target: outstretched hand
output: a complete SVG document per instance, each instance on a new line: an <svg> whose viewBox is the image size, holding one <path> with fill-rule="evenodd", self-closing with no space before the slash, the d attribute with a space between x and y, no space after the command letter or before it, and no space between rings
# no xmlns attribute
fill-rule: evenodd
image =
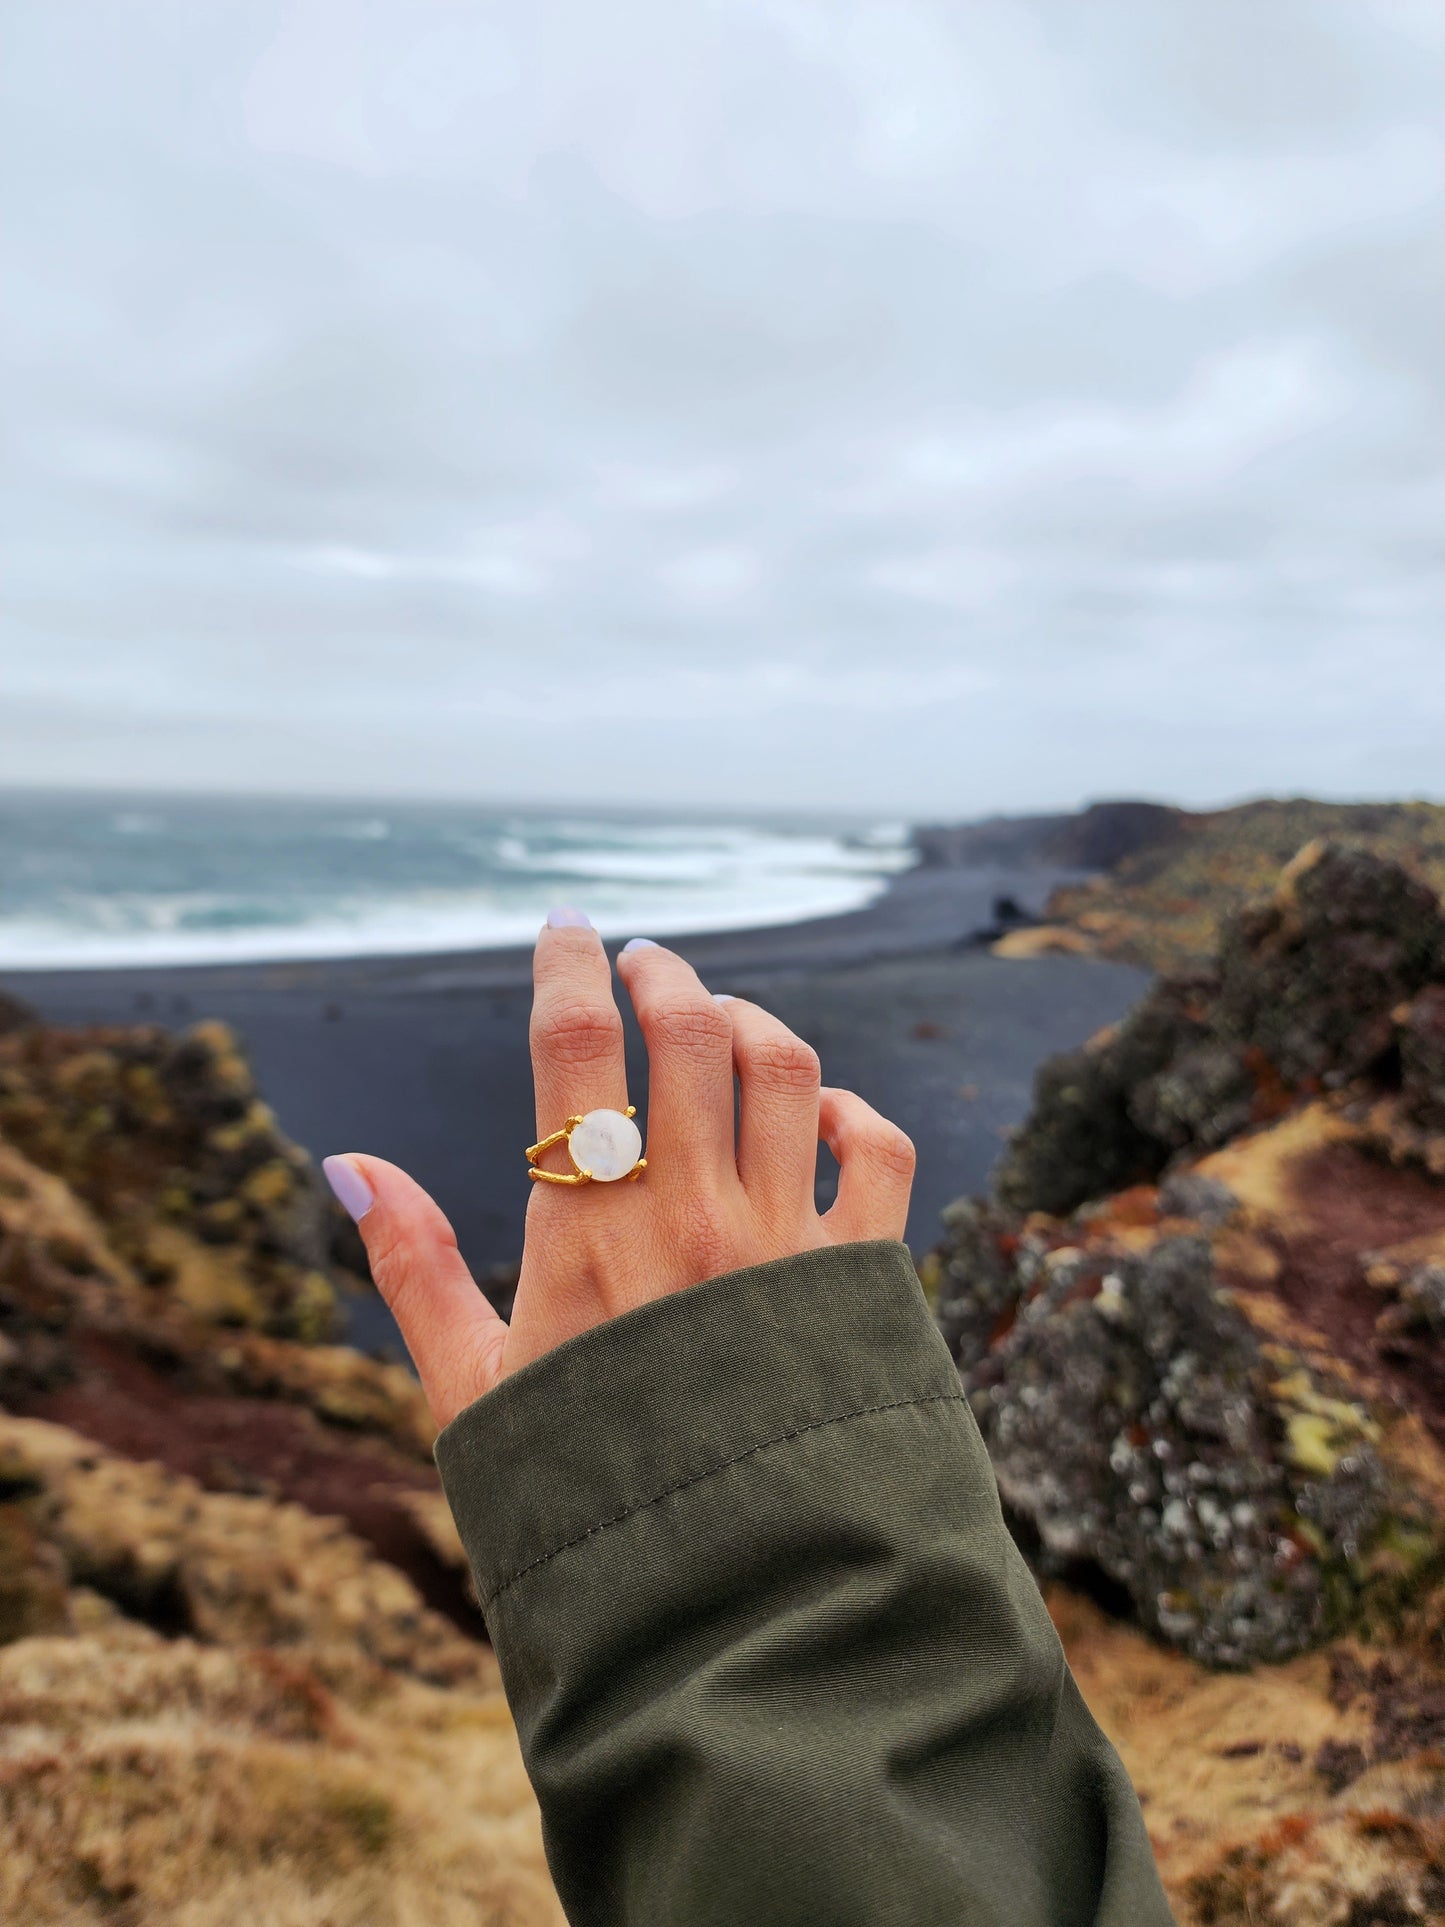
<svg viewBox="0 0 1445 1927"><path fill-rule="evenodd" d="M377 1287L394 1314L439 1427L513 1371L572 1337L643 1303L728 1271L832 1243L903 1236L914 1165L913 1147L904 1134L851 1092L821 1086L817 1053L783 1024L751 1001L711 996L686 961L661 946L637 939L616 960L649 1051L647 1167L638 1182L533 1185L512 1320L503 1323L472 1279L442 1210L409 1176L384 1160L353 1152L324 1161L333 1189L358 1222ZM577 912L555 912L536 943L531 1039L539 1140L580 1112L627 1107L622 1024L601 939ZM822 1137L841 1166L836 1203L820 1216L814 1202L817 1141Z"/></svg>

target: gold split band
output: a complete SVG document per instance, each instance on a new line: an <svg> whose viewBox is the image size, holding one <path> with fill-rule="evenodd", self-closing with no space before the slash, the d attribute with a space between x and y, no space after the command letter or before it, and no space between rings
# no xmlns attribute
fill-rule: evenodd
<svg viewBox="0 0 1445 1927"><path fill-rule="evenodd" d="M572 1130L583 1121L583 1113L568 1118L562 1127L526 1149L525 1155L530 1166L529 1177L534 1180L563 1185L580 1185L594 1181L591 1171L578 1166L572 1154L570 1141ZM560 1142L566 1142L574 1169L572 1174L555 1173L538 1167L538 1159L550 1148ZM647 1166L646 1156L639 1158L635 1166L621 1182L635 1182ZM628 1105L622 1115L632 1119L636 1113L636 1105Z"/></svg>

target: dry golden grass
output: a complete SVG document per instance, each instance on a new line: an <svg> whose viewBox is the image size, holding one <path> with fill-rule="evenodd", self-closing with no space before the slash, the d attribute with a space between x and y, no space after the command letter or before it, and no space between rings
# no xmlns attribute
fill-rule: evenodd
<svg viewBox="0 0 1445 1927"><path fill-rule="evenodd" d="M1389 1651L1341 1644L1278 1667L1256 1669L1248 1675L1214 1674L1148 1640L1063 1588L1052 1588L1047 1599L1078 1683L1096 1718L1116 1745L1141 1798L1152 1843L1181 1927L1355 1927L1359 1924L1440 1920L1445 1903L1445 1763L1427 1735L1401 1758L1372 1764L1340 1790L1319 1769L1322 1748L1360 1746L1368 1754L1372 1740L1369 1695L1339 1704L1332 1661L1389 1659ZM1393 1892L1401 1912L1371 1912L1369 1903ZM1394 1654L1401 1670L1418 1664L1413 1654Z"/></svg>
<svg viewBox="0 0 1445 1927"><path fill-rule="evenodd" d="M157 1923L169 1927L272 1923L277 1927L438 1927L490 1921L496 1927L556 1927L562 1917L545 1871L537 1813L496 1675L484 1669L470 1684L446 1689L394 1678L368 1694L364 1705L334 1695L304 1659L281 1662L270 1652L221 1650L163 1638L124 1622L90 1634L20 1641L0 1651L0 1820L0 1918L29 1923Z"/></svg>

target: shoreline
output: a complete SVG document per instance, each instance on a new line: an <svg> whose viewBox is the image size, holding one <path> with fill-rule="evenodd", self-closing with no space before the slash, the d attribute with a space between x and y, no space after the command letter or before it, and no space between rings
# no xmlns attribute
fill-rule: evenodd
<svg viewBox="0 0 1445 1927"><path fill-rule="evenodd" d="M406 1167L437 1196L477 1272L519 1254L527 1195L522 1151L534 1128L528 1036L531 946L486 952L212 965L127 966L104 970L0 971L0 985L54 1024L163 1024L173 1029L207 1017L232 1023L247 1048L263 1095L289 1134L318 1158L334 1151L365 1150ZM1037 913L1056 884L1079 872L1025 864L973 868L917 867L899 875L870 905L797 924L683 935L669 941L709 983L761 1001L818 1048L827 1080L856 1090L910 1133L920 1153L908 1239L917 1254L936 1241L939 1209L957 1195L984 1187L1005 1130L1025 1114L1036 1064L1121 1016L1149 979L1123 965L1062 956L1015 963L991 957L982 941L999 895ZM351 1306L350 1341L365 1347L390 1345L395 1334L379 1298ZM623 997L630 1088L645 1111L646 1055Z"/></svg>
<svg viewBox="0 0 1445 1927"><path fill-rule="evenodd" d="M718 967L825 968L976 941L993 926L994 900L1010 896L1029 917L1039 916L1052 889L1086 874L1074 869L1028 864L934 867L918 864L889 878L873 900L850 909L797 920L696 931L640 930L684 954L700 968L703 961ZM0 967L0 983L23 999L58 985L79 993L91 985L133 986L140 994L186 988L227 990L260 980L274 988L298 988L323 976L343 986L401 986L410 991L513 987L530 981L530 943L454 950L360 953L301 958L171 961ZM610 955L628 939L609 937L603 940Z"/></svg>

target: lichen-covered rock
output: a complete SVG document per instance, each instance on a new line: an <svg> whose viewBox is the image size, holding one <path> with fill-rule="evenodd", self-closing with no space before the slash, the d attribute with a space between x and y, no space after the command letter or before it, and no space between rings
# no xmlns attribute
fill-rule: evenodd
<svg viewBox="0 0 1445 1927"><path fill-rule="evenodd" d="M224 1024L204 1022L176 1036L154 1026L67 1029L31 1024L0 1035L0 1136L36 1166L59 1177L105 1224L111 1249L149 1286L172 1291L209 1320L307 1340L328 1336L338 1324L334 1283L353 1278L354 1230L331 1198L307 1154L287 1138L260 1097L237 1038Z"/></svg>
<svg viewBox="0 0 1445 1927"><path fill-rule="evenodd" d="M1016 1209L1061 1213L1125 1185L1154 1179L1182 1152L1208 1150L1286 1108L1292 1101L1400 1060L1405 1105L1417 1126L1445 1128L1445 912L1431 890L1398 864L1365 850L1320 842L1300 851L1272 896L1237 913L1223 924L1218 973L1163 980L1121 1023L1082 1049L1051 1059L1037 1073L1033 1107L1001 1161L994 1180L999 1199Z"/></svg>
<svg viewBox="0 0 1445 1927"><path fill-rule="evenodd" d="M995 1216L965 1226L969 1246L993 1245L992 1262L978 1266L980 1317L969 1319L957 1289L945 1300L947 1325L1007 1507L1037 1534L1045 1569L1094 1566L1127 1592L1144 1624L1209 1665L1236 1667L1285 1658L1323 1636L1363 1580L1366 1558L1387 1510L1387 1480L1375 1447L1377 1428L1365 1408L1316 1379L1301 1360L1268 1348L1217 1280L1210 1244L1201 1235L1165 1235L1140 1251L1070 1241L1070 1227L1009 1225ZM1012 1272L1014 1316L1008 1314L1005 1272Z"/></svg>
<svg viewBox="0 0 1445 1927"><path fill-rule="evenodd" d="M1290 863L1273 894L1229 922L1217 971L1161 981L1117 1027L1039 1071L1033 1109L996 1172L997 1204L964 1199L945 1212L945 1236L919 1270L976 1409L1006 1505L1044 1572L1090 1567L1124 1590L1143 1624L1210 1665L1245 1666L1299 1652L1339 1626L1399 1612L1445 1553L1445 1466L1429 1436L1445 1436L1445 1186L1445 1139L1431 1124L1445 1098L1445 913L1431 891L1396 863L1360 849L1315 844Z"/></svg>
<svg viewBox="0 0 1445 1927"><path fill-rule="evenodd" d="M1445 975L1445 914L1434 891L1397 864L1348 845L1319 842L1307 846L1286 870L1274 895L1227 922L1221 932L1218 1023L1225 1036L1259 1049L1287 1086L1337 1082L1370 1069L1391 1047L1393 1010L1433 979Z"/></svg>
<svg viewBox="0 0 1445 1927"><path fill-rule="evenodd" d="M1182 1099L1168 1097L1160 1084L1172 1068L1212 1045L1207 1019L1214 988L1208 979L1156 984L1122 1022L1081 1049L1049 1058L1038 1071L1030 1117L1015 1135L994 1177L999 1200L1014 1209L1065 1212L1086 1199L1156 1175L1176 1147L1177 1134L1160 1135L1160 1118Z"/></svg>
<svg viewBox="0 0 1445 1927"><path fill-rule="evenodd" d="M306 1650L321 1667L348 1673L368 1663L440 1682L474 1675L479 1647L426 1607L403 1573L375 1556L338 1521L260 1496L205 1492L193 1481L153 1464L137 1464L111 1455L63 1427L0 1415L0 1486L24 1500L24 1517L36 1543L27 1568L59 1580L61 1589L79 1585L112 1601L126 1616L171 1635L185 1633L215 1644Z"/></svg>

